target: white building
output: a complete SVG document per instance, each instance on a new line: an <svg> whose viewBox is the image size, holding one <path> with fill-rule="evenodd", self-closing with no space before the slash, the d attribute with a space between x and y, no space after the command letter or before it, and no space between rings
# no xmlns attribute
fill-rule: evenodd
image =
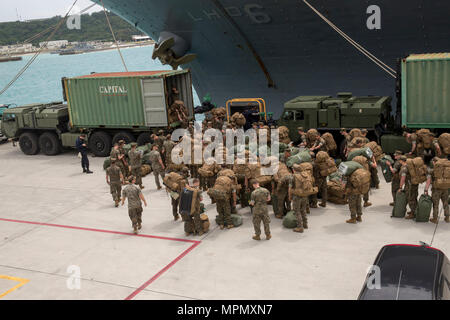
<svg viewBox="0 0 450 320"><path fill-rule="evenodd" d="M62 47L66 46L69 44L68 40L57 40L53 41L49 41L47 44L47 49L51 50L58 49ZM39 45L42 48L45 44L45 42L40 42Z"/></svg>
<svg viewBox="0 0 450 320"><path fill-rule="evenodd" d="M148 36L142 35L132 35L132 40L136 42L145 41L151 40L152 39Z"/></svg>

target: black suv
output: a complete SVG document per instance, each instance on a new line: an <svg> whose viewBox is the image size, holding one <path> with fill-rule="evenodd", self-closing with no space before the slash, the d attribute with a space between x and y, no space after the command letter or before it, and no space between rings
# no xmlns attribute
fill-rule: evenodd
<svg viewBox="0 0 450 320"><path fill-rule="evenodd" d="M364 285L358 298L360 300L450 300L450 262L443 252L437 249L424 245L393 244L384 246L380 251L374 263L374 266L367 276Z"/></svg>

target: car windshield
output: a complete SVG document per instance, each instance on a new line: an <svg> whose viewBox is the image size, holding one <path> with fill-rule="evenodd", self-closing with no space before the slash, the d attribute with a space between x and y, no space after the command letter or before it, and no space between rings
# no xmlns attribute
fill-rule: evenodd
<svg viewBox="0 0 450 320"><path fill-rule="evenodd" d="M377 264L380 269L381 283L381 288L368 289L366 285L360 299L369 300L429 300L433 299L433 293L435 286L439 252L435 250L418 247L404 246L394 246L385 248Z"/></svg>

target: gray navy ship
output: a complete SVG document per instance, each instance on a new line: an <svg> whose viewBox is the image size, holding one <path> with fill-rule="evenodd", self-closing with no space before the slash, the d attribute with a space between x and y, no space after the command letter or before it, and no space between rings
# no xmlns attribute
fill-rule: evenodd
<svg viewBox="0 0 450 320"><path fill-rule="evenodd" d="M284 102L301 95L333 95L338 92L349 91L356 95L383 95L395 97L396 85L395 71L399 59L413 53L450 52L450 1L426 0L308 0L190 0L103 0L105 7L121 17L158 42L152 57L172 66L192 69L194 88L201 98L209 92L214 102L221 106L230 98L263 97L266 101L269 109L275 112L275 117L281 116ZM336 26L357 43L391 68L391 71L382 68L358 50L331 26ZM93 1L100 4L100 0Z"/></svg>

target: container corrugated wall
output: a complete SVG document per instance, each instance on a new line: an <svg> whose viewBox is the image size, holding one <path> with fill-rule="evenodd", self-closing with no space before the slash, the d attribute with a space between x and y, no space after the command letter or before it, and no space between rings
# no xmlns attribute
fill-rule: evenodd
<svg viewBox="0 0 450 320"><path fill-rule="evenodd" d="M412 128L419 128L423 127L432 128L450 128L450 54L444 53L442 54L432 54L412 55L402 61L402 125Z"/></svg>
<svg viewBox="0 0 450 320"><path fill-rule="evenodd" d="M103 78L67 79L68 102L72 126L85 128L96 127L116 128L145 127L145 122L144 113L142 104L141 78L137 77L114 77L112 78Z"/></svg>

